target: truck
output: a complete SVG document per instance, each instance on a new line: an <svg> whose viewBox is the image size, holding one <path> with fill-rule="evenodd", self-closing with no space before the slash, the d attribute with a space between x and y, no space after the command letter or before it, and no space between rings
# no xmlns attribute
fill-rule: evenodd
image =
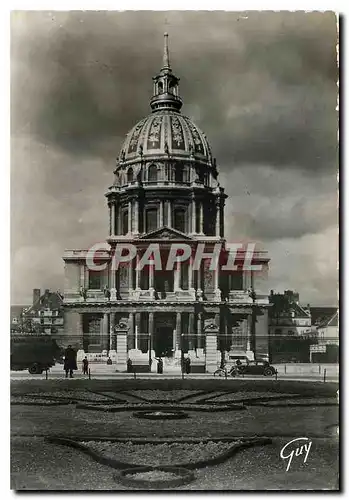
<svg viewBox="0 0 349 500"><path fill-rule="evenodd" d="M28 369L30 374L41 374L45 370L55 365L56 362L63 362L63 351L54 338L48 335L34 335L26 334L22 335L18 334L11 337L11 361L10 366L11 370L23 370Z"/></svg>

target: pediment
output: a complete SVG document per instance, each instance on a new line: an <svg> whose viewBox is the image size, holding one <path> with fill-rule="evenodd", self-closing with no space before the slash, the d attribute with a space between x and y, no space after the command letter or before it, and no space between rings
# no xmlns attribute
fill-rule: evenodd
<svg viewBox="0 0 349 500"><path fill-rule="evenodd" d="M163 228L157 229L146 234L141 237L140 239L145 239L145 240L149 239L154 240L154 239L167 240L176 240L181 241L186 240L190 241L193 239L184 233L175 229L164 226Z"/></svg>

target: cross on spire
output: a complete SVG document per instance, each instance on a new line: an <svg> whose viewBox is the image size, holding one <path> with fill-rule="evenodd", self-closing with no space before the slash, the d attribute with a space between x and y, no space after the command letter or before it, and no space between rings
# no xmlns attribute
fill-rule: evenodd
<svg viewBox="0 0 349 500"><path fill-rule="evenodd" d="M179 95L179 79L173 73L170 65L168 43L168 33L164 32L164 41L163 62L161 70L153 79L154 85L153 92L153 96L150 103L152 110L155 111L167 109L178 111L182 108L182 101Z"/></svg>
<svg viewBox="0 0 349 500"><path fill-rule="evenodd" d="M169 54L168 43L168 34L166 31L164 34L164 45L163 64L163 68L161 69L171 69L170 66Z"/></svg>

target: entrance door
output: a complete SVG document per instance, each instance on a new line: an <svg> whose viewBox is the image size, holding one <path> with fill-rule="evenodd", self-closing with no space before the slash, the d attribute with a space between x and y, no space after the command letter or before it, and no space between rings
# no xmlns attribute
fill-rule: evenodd
<svg viewBox="0 0 349 500"><path fill-rule="evenodd" d="M155 329L154 340L154 346L153 348L155 352L156 357L173 357L173 332L172 327L160 326Z"/></svg>

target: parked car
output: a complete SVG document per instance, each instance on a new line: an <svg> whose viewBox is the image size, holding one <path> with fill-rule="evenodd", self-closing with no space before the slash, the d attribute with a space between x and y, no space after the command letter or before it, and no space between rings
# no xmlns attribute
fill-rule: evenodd
<svg viewBox="0 0 349 500"><path fill-rule="evenodd" d="M271 376L276 373L276 368L271 365L267 362L263 360L250 361L250 362L246 364L241 364L237 369L237 374L243 374L258 375Z"/></svg>
<svg viewBox="0 0 349 500"><path fill-rule="evenodd" d="M220 368L214 372L214 376L225 376L229 375L234 376L246 374L251 375L256 375L271 376L276 373L276 369L271 365L267 362L263 360L249 361L247 357L244 360L241 356L237 357L241 363L233 362L231 361L229 356L229 361L225 364L224 368Z"/></svg>

